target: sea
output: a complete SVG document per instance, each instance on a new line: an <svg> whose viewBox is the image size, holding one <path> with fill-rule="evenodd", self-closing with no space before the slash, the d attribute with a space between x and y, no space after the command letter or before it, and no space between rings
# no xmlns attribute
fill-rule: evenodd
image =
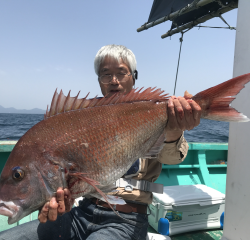
<svg viewBox="0 0 250 240"><path fill-rule="evenodd" d="M20 114L4 113L0 113L0 141L11 140L18 140L33 126L43 119L44 116L41 114ZM188 142L208 142L227 143L228 141L229 127L229 123L225 122L213 121L205 119L201 119L200 125L193 129L189 131L185 131L184 136Z"/></svg>

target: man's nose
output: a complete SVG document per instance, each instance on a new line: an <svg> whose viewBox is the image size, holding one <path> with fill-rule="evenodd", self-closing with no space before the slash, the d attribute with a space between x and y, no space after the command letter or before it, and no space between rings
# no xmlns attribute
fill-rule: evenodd
<svg viewBox="0 0 250 240"><path fill-rule="evenodd" d="M113 75L111 80L110 83L113 84L119 84L119 81L115 75Z"/></svg>

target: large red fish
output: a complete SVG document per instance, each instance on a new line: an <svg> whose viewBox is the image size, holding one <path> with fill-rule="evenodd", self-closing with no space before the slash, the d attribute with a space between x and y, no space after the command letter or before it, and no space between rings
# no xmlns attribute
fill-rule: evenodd
<svg viewBox="0 0 250 240"><path fill-rule="evenodd" d="M114 95L110 98L94 99L90 100L73 98L64 96L62 92L54 95L50 110L46 112L45 119L34 126L19 140L10 155L0 177L0 214L7 216L9 224L14 223L34 211L42 207L55 193L58 187L68 187L72 193L74 198L88 194L111 184L124 175L133 163L140 157L157 153L163 141L164 133L168 118L167 113L167 107L168 97L160 90L154 90L149 88L141 92L134 90L125 95ZM202 118L225 121L249 121L246 117L229 106L234 97L250 79L250 74L246 74L199 93L192 98L202 107Z"/></svg>

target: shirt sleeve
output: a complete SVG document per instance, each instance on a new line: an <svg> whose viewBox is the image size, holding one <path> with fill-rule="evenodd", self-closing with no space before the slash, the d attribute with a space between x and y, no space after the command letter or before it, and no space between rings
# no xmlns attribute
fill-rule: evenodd
<svg viewBox="0 0 250 240"><path fill-rule="evenodd" d="M187 155L188 149L189 147L187 142L182 133L182 135L179 140L169 143L164 143L163 149L161 151L158 156L158 161L161 163L171 165L178 164L182 162L183 162Z"/></svg>

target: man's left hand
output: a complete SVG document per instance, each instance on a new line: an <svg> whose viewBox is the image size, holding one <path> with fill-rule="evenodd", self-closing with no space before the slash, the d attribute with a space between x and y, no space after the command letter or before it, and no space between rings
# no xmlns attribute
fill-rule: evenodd
<svg viewBox="0 0 250 240"><path fill-rule="evenodd" d="M201 109L199 105L194 101L190 99L186 99L183 97L177 97L173 96L169 99L168 104L167 112L168 114L168 123L166 129L166 142L172 142L178 140L181 136L184 130L190 130L199 125L200 121L201 113Z"/></svg>
<svg viewBox="0 0 250 240"><path fill-rule="evenodd" d="M52 197L52 199L44 205L40 211L38 217L38 221L39 219L40 223L45 223L49 220L50 221L54 221L56 220L58 215L62 215L66 212L69 212L71 209L73 205L74 201L75 200L71 198L71 194L69 190L67 189L58 188L56 193L56 197Z"/></svg>

